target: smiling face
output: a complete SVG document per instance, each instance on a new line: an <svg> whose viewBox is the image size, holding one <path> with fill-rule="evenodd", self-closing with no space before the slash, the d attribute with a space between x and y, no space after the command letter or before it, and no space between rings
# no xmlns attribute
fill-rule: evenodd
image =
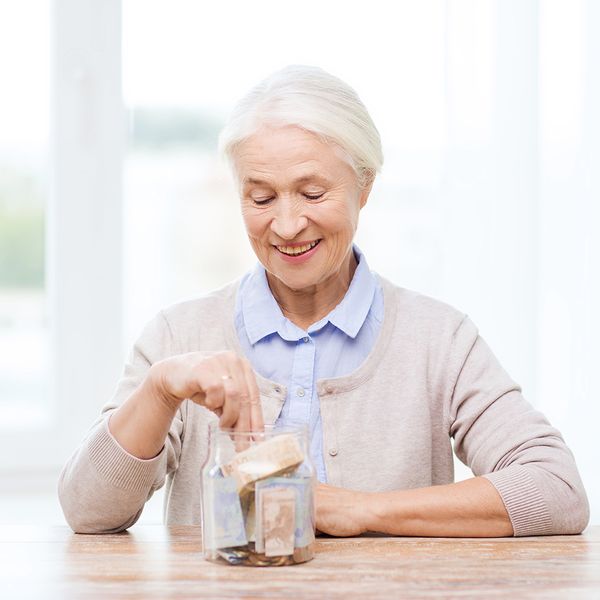
<svg viewBox="0 0 600 600"><path fill-rule="evenodd" d="M250 242L259 260L266 269L270 281L294 291L315 292L324 286L335 285L348 276L351 266L351 246L358 222L359 211L367 201L369 190L359 188L355 172L337 146L322 141L315 135L295 126L263 128L240 145L236 154L235 166L239 183L243 217Z"/></svg>

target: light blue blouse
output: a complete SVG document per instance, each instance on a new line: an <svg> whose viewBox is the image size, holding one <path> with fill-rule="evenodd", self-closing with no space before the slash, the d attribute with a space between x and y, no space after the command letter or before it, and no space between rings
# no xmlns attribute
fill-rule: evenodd
<svg viewBox="0 0 600 600"><path fill-rule="evenodd" d="M283 315L269 288L264 267L260 264L242 279L236 301L235 322L238 337L244 353L256 371L267 378L287 386L287 396L277 424L284 425L299 423L309 426L310 451L320 482L327 482L323 456L322 426L316 384L319 379L344 376L357 369L371 351L380 329L383 318L383 291L356 244L353 248L358 264L349 288L341 302L326 316L305 331L294 324Z"/></svg>

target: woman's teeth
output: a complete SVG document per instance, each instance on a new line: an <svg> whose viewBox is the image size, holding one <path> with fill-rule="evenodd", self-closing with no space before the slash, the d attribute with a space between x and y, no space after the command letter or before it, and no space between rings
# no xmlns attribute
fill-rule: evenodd
<svg viewBox="0 0 600 600"><path fill-rule="evenodd" d="M292 247L288 246L276 246L279 251L287 255L296 256L304 253L315 247L319 243L320 239L305 245Z"/></svg>

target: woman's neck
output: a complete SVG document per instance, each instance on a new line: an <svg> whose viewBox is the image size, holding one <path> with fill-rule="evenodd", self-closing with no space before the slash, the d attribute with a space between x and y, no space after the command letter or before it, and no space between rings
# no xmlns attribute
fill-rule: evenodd
<svg viewBox="0 0 600 600"><path fill-rule="evenodd" d="M267 273L267 280L272 293L286 318L305 331L313 324L317 322L327 315L341 302L349 287L358 264L352 250L343 266L337 274L322 282L301 290L294 290L287 287L279 280Z"/></svg>

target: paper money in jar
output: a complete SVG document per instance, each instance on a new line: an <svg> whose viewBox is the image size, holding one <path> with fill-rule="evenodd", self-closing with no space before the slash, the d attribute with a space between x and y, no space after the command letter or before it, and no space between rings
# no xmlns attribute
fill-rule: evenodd
<svg viewBox="0 0 600 600"><path fill-rule="evenodd" d="M210 428L209 457L202 471L203 492L202 497L203 544L205 558L234 565L273 566L297 564L311 559L314 553L315 527L313 494L315 477L314 468L307 452L308 442L306 428L281 428L267 426L264 433L223 430L215 424Z"/></svg>
<svg viewBox="0 0 600 600"><path fill-rule="evenodd" d="M227 463L221 466L224 475L233 477L236 481L240 491L245 487L261 479L293 470L304 461L305 455L295 434L283 433L255 444L237 454Z"/></svg>

